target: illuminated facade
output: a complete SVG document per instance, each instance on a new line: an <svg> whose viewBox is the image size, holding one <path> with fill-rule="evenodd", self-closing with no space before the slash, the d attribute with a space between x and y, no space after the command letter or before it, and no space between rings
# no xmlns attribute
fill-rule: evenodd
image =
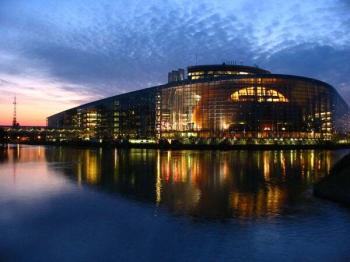
<svg viewBox="0 0 350 262"><path fill-rule="evenodd" d="M188 68L188 79L177 81L172 80L167 84L104 99L62 112L48 118L48 127L75 128L81 128L87 138L110 139L122 138L153 139L165 138L170 139L229 139L233 140L246 139L274 139L278 138L295 139L330 139L335 135L347 132L346 123L348 119L349 107L333 87L326 83L313 79L297 76L274 74L260 68L237 65L224 65L217 65L193 66Z"/></svg>
<svg viewBox="0 0 350 262"><path fill-rule="evenodd" d="M156 110L155 105L157 88L153 88L155 87L103 99L95 102L90 103L53 115L48 118L48 128L55 128L80 129L81 131L78 138L86 140L95 139L103 139L107 140L123 138L152 138L155 133L155 114Z"/></svg>

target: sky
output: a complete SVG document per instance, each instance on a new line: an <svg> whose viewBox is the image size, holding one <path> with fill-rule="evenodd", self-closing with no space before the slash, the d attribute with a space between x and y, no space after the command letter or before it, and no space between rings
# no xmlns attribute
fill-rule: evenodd
<svg viewBox="0 0 350 262"><path fill-rule="evenodd" d="M12 123L13 107L13 97L17 96L17 120L22 125L45 125L48 116L83 103L126 92L165 83L168 71L194 64L213 64L234 60L249 65L256 65L276 73L295 74L320 79L333 85L349 104L350 100L350 0L290 0L286 1L274 0L196 0L46 0L0 0L0 125L8 125Z"/></svg>

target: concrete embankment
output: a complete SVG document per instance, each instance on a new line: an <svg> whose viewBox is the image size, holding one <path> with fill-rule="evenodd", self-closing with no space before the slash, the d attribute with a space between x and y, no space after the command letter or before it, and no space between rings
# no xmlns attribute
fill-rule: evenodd
<svg viewBox="0 0 350 262"><path fill-rule="evenodd" d="M348 154L338 162L334 166L331 171L330 174L314 185L314 195L318 197L327 199L333 201L339 202L350 206L350 154Z"/></svg>

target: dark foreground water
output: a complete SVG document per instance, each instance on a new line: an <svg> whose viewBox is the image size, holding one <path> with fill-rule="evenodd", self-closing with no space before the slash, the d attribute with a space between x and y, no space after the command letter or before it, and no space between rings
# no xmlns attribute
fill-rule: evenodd
<svg viewBox="0 0 350 262"><path fill-rule="evenodd" d="M167 151L137 149L129 150L95 149L78 149L59 147L29 146L13 146L0 152L0 261L236 261L350 261L350 210L339 205L314 198L311 192L312 183L323 177L334 163L349 150L331 151L302 150L290 151Z"/></svg>

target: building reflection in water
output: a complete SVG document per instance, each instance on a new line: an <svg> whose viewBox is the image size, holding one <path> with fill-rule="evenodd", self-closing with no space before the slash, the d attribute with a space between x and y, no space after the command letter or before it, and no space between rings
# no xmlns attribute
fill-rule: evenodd
<svg viewBox="0 0 350 262"><path fill-rule="evenodd" d="M176 214L188 215L197 217L216 218L241 217L251 218L263 216L275 216L284 211L285 207L298 203L312 183L324 176L329 170L333 163L341 157L345 152L341 151L321 151L309 150L275 151L169 151L142 149L121 150L113 149L82 149L61 148L46 151L47 161L59 161L69 163L69 168L64 168L63 172L79 183L94 185L109 192L115 192L138 200L150 202L165 208Z"/></svg>

